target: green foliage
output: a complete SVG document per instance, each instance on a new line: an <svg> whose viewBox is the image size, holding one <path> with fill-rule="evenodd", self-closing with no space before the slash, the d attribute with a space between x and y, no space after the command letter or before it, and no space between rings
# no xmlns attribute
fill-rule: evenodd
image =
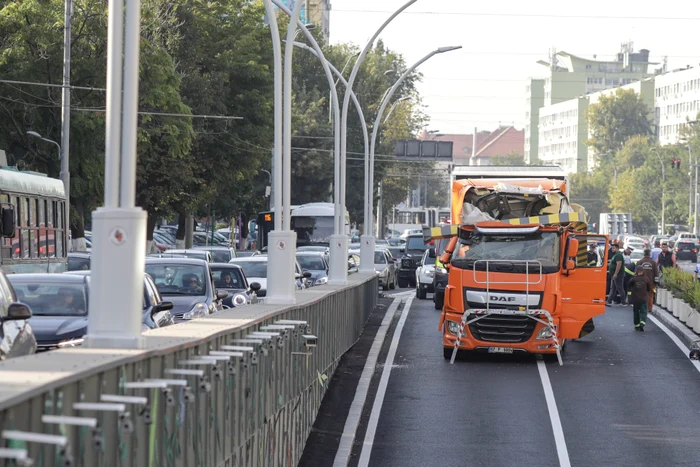
<svg viewBox="0 0 700 467"><path fill-rule="evenodd" d="M513 151L507 155L496 157L490 158L490 164L496 166L522 166L526 165L524 157L524 154L519 152Z"/></svg>
<svg viewBox="0 0 700 467"><path fill-rule="evenodd" d="M681 299L687 303L693 308L700 311L700 282L694 279L694 274L686 272L676 268L665 268L663 272L663 277L662 286L670 291L675 297Z"/></svg>

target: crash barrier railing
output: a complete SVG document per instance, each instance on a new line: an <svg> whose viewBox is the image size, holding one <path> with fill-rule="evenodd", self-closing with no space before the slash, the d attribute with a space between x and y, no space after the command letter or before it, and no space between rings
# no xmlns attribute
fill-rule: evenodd
<svg viewBox="0 0 700 467"><path fill-rule="evenodd" d="M356 342L379 295L376 275L359 273L350 277L348 286L323 285L297 293L297 305L279 306L260 304L230 310L198 320L147 332L144 350L119 350L68 348L0 362L0 465L73 466L97 467L104 466L292 466L298 462L331 377L341 356Z"/></svg>

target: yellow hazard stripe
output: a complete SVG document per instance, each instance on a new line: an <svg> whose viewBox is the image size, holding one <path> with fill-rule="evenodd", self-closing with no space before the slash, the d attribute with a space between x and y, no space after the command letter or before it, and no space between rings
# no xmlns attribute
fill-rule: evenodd
<svg viewBox="0 0 700 467"><path fill-rule="evenodd" d="M503 221L512 225L533 224L542 224L544 225L561 223L584 222L583 216L579 213L575 212L563 213L540 216L534 216L523 218L510 219Z"/></svg>
<svg viewBox="0 0 700 467"><path fill-rule="evenodd" d="M459 227L458 225L451 224L435 227L423 227L423 233L424 241L427 242L434 239L447 238L452 237L457 235Z"/></svg>

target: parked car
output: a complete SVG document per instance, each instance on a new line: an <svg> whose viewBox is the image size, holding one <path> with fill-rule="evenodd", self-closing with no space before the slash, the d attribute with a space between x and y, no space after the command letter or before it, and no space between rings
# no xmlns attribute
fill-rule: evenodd
<svg viewBox="0 0 700 467"><path fill-rule="evenodd" d="M397 270L395 264L395 260L387 250L381 249L377 249L374 253L374 267L379 279L379 286L383 288L383 290L395 289L397 285Z"/></svg>
<svg viewBox="0 0 700 467"><path fill-rule="evenodd" d="M173 303L168 301L163 300L150 274L144 273L144 296L143 301L142 332L150 329L154 329L167 326L174 324L174 320L170 311L173 307ZM81 275L90 279L90 271L72 271L65 274L74 275Z"/></svg>
<svg viewBox="0 0 700 467"><path fill-rule="evenodd" d="M311 273L310 282L312 286L316 286L326 284L328 280L329 265L327 261L324 253L320 252L304 251L301 252L297 251L296 258L303 272L307 271Z"/></svg>
<svg viewBox="0 0 700 467"><path fill-rule="evenodd" d="M176 255L183 256L188 258L192 258L204 260L210 263L214 262L213 256L211 252L205 249L198 249L194 248L192 249L170 249L165 251L160 257L168 257L164 255Z"/></svg>
<svg viewBox="0 0 700 467"><path fill-rule="evenodd" d="M253 282L249 283L240 265L231 263L227 264L216 263L209 266L212 272L214 284L218 291L224 291L228 293L227 297L223 299L223 305L230 308L238 307L253 303L257 303L257 292L262 286L257 282Z"/></svg>
<svg viewBox="0 0 700 467"><path fill-rule="evenodd" d="M216 313L223 309L222 300L228 296L226 291L217 292L212 281L212 274L208 262L201 259L187 258L146 258L146 272L152 277L161 296L173 303L172 313L176 323Z"/></svg>
<svg viewBox="0 0 700 467"><path fill-rule="evenodd" d="M67 254L67 271L83 271L90 270L91 253L85 252L71 252Z"/></svg>
<svg viewBox="0 0 700 467"><path fill-rule="evenodd" d="M13 274L8 277L16 293L18 301L27 305L32 309L32 317L29 321L35 336L39 351L62 347L67 347L79 345L83 342L83 338L87 332L87 310L89 292L88 279L85 275L65 274Z"/></svg>
<svg viewBox="0 0 700 467"><path fill-rule="evenodd" d="M0 360L33 354L37 351L37 341L30 323L33 313L29 305L19 302L15 290L4 274L0 271Z"/></svg>
<svg viewBox="0 0 700 467"><path fill-rule="evenodd" d="M695 260L697 256L698 250L698 245L694 240L690 239L679 239L674 248L675 255L677 260L682 260L686 259Z"/></svg>
<svg viewBox="0 0 700 467"><path fill-rule="evenodd" d="M436 256L434 248L429 248L424 254L416 269L416 297L419 299L425 299L428 293L434 293L434 286L435 264Z"/></svg>
<svg viewBox="0 0 700 467"><path fill-rule="evenodd" d="M231 259L236 258L236 252L233 248L224 246L197 246L193 248L197 250L202 250L210 252L212 256L213 263L229 263Z"/></svg>

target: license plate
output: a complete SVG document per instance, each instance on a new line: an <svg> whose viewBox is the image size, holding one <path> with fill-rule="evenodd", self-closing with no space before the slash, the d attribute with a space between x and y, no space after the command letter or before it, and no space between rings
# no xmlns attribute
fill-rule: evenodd
<svg viewBox="0 0 700 467"><path fill-rule="evenodd" d="M513 352L513 348L499 347L489 347L488 349L488 353L507 354L512 354Z"/></svg>

